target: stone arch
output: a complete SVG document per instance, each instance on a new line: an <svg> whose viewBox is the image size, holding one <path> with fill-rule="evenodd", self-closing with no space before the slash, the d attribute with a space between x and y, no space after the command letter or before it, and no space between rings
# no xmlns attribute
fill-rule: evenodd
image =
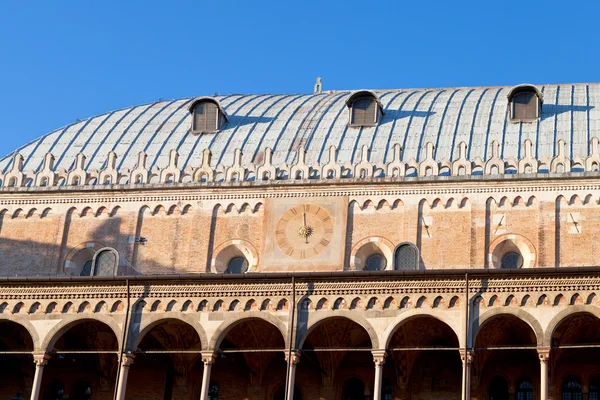
<svg viewBox="0 0 600 400"><path fill-rule="evenodd" d="M9 316L0 314L0 321L8 321L17 324L21 326L27 331L31 338L33 343L34 350L38 350L42 348L40 345L40 337L36 329L26 317L17 316L13 315Z"/></svg>
<svg viewBox="0 0 600 400"><path fill-rule="evenodd" d="M233 258L240 255L246 259L248 266L246 272L255 272L258 267L259 256L258 252L252 243L242 239L235 239L233 240L228 240L216 246L213 251L214 257L211 261L211 271L213 272L222 273L226 271L228 262Z"/></svg>
<svg viewBox="0 0 600 400"><path fill-rule="evenodd" d="M53 349L56 342L63 334L76 325L85 321L90 321L102 323L107 326L112 330L116 337L119 348L121 345L122 330L115 320L109 316L101 314L87 314L84 316L75 314L66 316L65 317L62 322L53 327L46 335L40 345L40 350L47 352L51 352Z"/></svg>
<svg viewBox="0 0 600 400"><path fill-rule="evenodd" d="M129 342L132 344L131 349L136 349L144 338L148 332L150 332L154 327L170 320L181 322L190 325L195 330L199 337L202 350L205 350L208 342L207 336L203 328L196 320L193 315L178 313L167 317L163 315L151 315L143 320L140 325L138 333L130 337Z"/></svg>
<svg viewBox="0 0 600 400"><path fill-rule="evenodd" d="M543 346L550 346L552 337L556 328L567 318L573 315L578 314L588 314L600 319L600 309L593 307L589 307L585 305L573 305L560 312L555 316L551 319L546 328L546 330L543 336Z"/></svg>
<svg viewBox="0 0 600 400"><path fill-rule="evenodd" d="M506 307L502 308L494 308L487 311L478 317L474 318L471 324L471 336L469 339L471 344L475 343L475 339L481 328L487 322L494 317L501 315L512 315L526 323L531 327L536 337L536 341L538 346L542 345L544 338L544 332L538 320L531 314L519 308L513 308Z"/></svg>
<svg viewBox="0 0 600 400"><path fill-rule="evenodd" d="M444 313L433 309L412 309L405 312L388 324L387 329L382 333L383 340L381 342L385 344L385 348L389 347L390 341L398 329L404 324L411 320L421 317L431 317L445 324L453 331L457 338L460 347L464 347L464 339L459 327L452 323L451 318L446 318Z"/></svg>
<svg viewBox="0 0 600 400"><path fill-rule="evenodd" d="M234 327L243 322L247 322L253 319L259 319L269 323L277 328L281 334L286 348L289 348L289 341L287 337L287 326L279 318L267 313L262 313L259 311L252 311L244 313L243 319L234 314L225 319L214 332L208 344L208 350L214 351L218 349L222 341Z"/></svg>
<svg viewBox="0 0 600 400"><path fill-rule="evenodd" d="M303 344L315 327L329 319L336 318L344 318L361 326L367 333L370 338L372 347L374 349L379 349L380 344L380 340L375 329L372 326L364 317L360 316L353 312L346 310L337 310L333 313L327 313L327 315L323 315L315 314L309 315L309 319L308 322L302 331L299 330L297 337L297 348L302 348Z"/></svg>

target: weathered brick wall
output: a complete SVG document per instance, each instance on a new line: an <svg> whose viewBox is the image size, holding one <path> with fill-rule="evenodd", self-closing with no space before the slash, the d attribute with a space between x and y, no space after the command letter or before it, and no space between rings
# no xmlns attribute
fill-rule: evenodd
<svg viewBox="0 0 600 400"><path fill-rule="evenodd" d="M595 265L600 246L595 234L600 227L600 220L597 216L598 202L592 189L582 189L580 195L574 194L571 185L564 190L546 191L541 180L539 186L525 192L501 182L466 188L462 194L454 190L461 185L441 184L421 194L390 195L390 190L398 186L374 186L359 196L330 187L331 195L308 188L291 194L286 187L277 187L274 191L237 194L235 200L213 200L190 201L185 192L177 192L174 198L152 197L152 191L139 200L126 198L105 200L83 192L90 203L73 205L79 197L66 198L55 204L43 194L32 196L25 204L3 205L0 214L0 275L65 274L65 264L79 249L90 247L95 250L105 246L113 247L141 273L187 273L211 271L211 265L228 242L242 240L255 251L258 271L293 270L299 268L285 264L285 256L276 266L264 267L260 262L268 250L264 238L272 239L274 232L264 232L270 225L270 211L261 195L276 197L298 197L298 204L307 193L313 196L329 196L349 202L348 211L341 238L331 245L344 252L344 262L337 269L356 269L353 260L357 245L371 238L379 238L391 249L403 242L412 242L420 249L421 269L493 268L498 265L490 261L490 253L498 240L518 238L529 245L534 261L530 266L542 267ZM302 269L325 270L332 269L317 257L303 263ZM146 244L135 243L135 237L147 239ZM496 185L506 185L499 195ZM421 190L422 186L415 185L414 190Z"/></svg>

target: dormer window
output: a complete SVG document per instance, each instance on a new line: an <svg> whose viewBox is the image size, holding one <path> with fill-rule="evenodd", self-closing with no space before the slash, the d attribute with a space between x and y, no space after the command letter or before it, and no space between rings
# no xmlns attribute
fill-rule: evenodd
<svg viewBox="0 0 600 400"><path fill-rule="evenodd" d="M189 110L192 115L191 130L192 134L214 133L220 130L227 121L227 118L223 110L218 101L212 98L198 98L191 103Z"/></svg>
<svg viewBox="0 0 600 400"><path fill-rule="evenodd" d="M512 122L534 122L540 117L541 111L541 106L543 102L543 95L535 86L529 85L520 85L511 89L508 95L510 117Z"/></svg>
<svg viewBox="0 0 600 400"><path fill-rule="evenodd" d="M354 127L373 126L377 124L383 114L383 108L379 99L375 93L370 91L360 91L354 93L347 99L346 103L349 109L350 114L349 119L349 125Z"/></svg>

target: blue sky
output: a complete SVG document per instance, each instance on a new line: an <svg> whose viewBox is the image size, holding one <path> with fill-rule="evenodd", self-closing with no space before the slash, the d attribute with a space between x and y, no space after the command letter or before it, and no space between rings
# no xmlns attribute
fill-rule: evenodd
<svg viewBox="0 0 600 400"><path fill-rule="evenodd" d="M322 76L325 89L388 88L511 85L524 82L539 83L599 82L598 49L600 3L589 1L412 1L254 1L111 1L76 0L55 2L0 1L0 156L9 153L22 144L68 123L115 109L156 100L202 95L237 93L311 93L315 77Z"/></svg>

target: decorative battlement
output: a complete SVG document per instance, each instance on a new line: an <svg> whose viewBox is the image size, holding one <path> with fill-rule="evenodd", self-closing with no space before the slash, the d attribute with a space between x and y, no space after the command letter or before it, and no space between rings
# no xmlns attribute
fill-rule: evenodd
<svg viewBox="0 0 600 400"><path fill-rule="evenodd" d="M13 157L12 169L4 174L0 173L0 188L29 187L108 185L114 184L127 185L138 185L159 183L224 182L283 181L315 180L319 179L336 180L351 178L358 179L451 176L560 173L573 172L598 172L600 168L600 140L594 136L590 141L590 153L588 157L576 157L571 159L566 156L566 144L562 139L557 142L557 155L552 158L535 158L532 154L532 143L528 138L523 144L523 157L519 159L512 157L503 160L499 154L499 144L496 140L491 143L491 155L486 161L478 157L472 160L467 159L468 147L464 141L459 144L459 157L453 162L446 160L438 161L434 159L434 145L430 141L426 145L426 156L420 163L413 158L407 162L401 160L402 150L400 144L393 144L393 161L380 165L369 161L369 146L361 146L361 161L355 164L338 162L336 146L329 147L329 161L323 164L316 163L306 164L306 151L299 151L297 162L291 165L286 163L276 166L272 163L272 150L268 147L264 153L263 165L242 165L242 153L239 148L235 150L233 164L229 166L219 165L211 168L211 151L205 148L201 165L196 167L188 166L182 170L178 166L178 152L171 150L168 165L162 169L156 166L148 169L146 152L139 152L137 167L132 170L127 169L117 170L117 155L111 151L107 156L106 166L103 170L85 169L85 154L79 153L72 169L68 171L63 168L54 168L54 155L47 153L40 171L23 171L23 156L17 152Z"/></svg>

